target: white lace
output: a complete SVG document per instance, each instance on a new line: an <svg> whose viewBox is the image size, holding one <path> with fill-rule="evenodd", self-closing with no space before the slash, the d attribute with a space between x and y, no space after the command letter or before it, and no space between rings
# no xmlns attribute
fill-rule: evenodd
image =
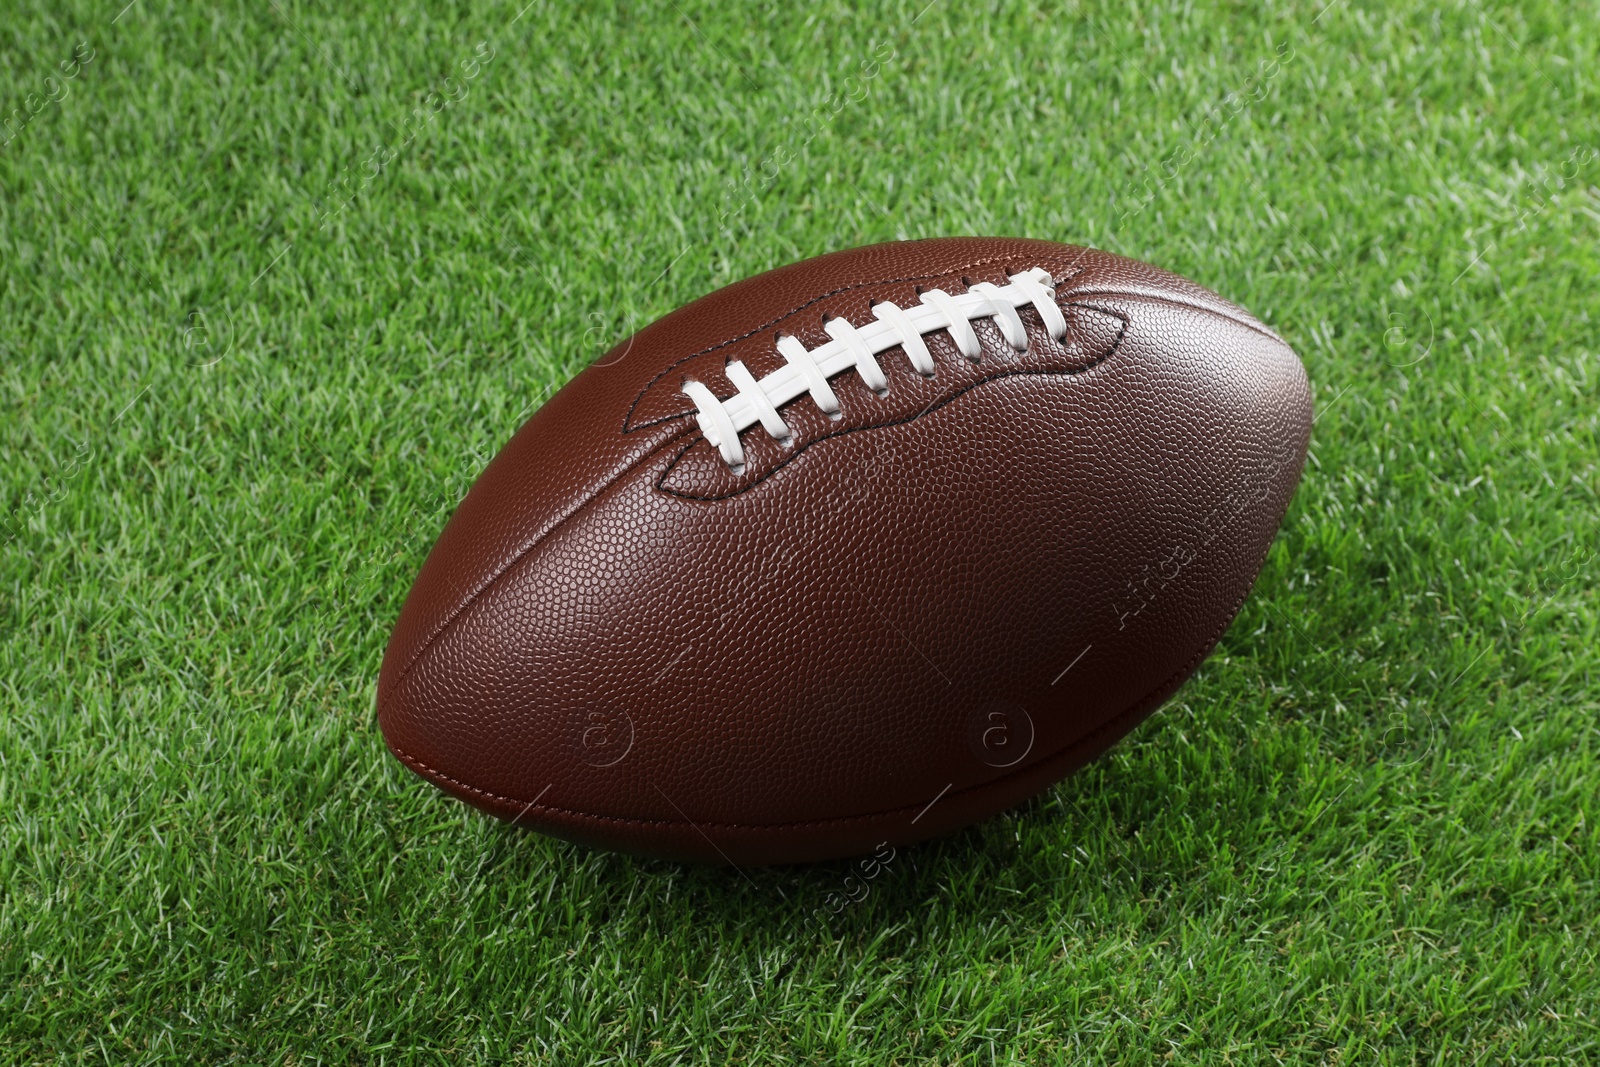
<svg viewBox="0 0 1600 1067"><path fill-rule="evenodd" d="M842 317L829 320L823 325L832 340L810 351L795 337L781 334L776 345L787 364L758 380L741 361L729 361L725 372L737 391L724 402L699 381L685 381L681 390L694 402L701 431L735 474L743 470L745 457L738 433L759 422L772 438L786 442L793 436L777 409L806 393L831 418L840 418L840 405L827 379L854 368L868 387L883 396L889 387L876 355L899 344L917 373L932 378L936 367L921 335L947 329L961 354L976 363L982 348L971 325L972 319L991 318L1014 350L1027 350L1027 333L1017 309L1031 305L1036 309L1051 337L1059 341L1066 333L1065 319L1056 304L1051 274L1040 267L1009 276L1006 287L977 282L965 293L953 296L937 288L921 293L919 305L904 309L888 301L871 306L876 321L857 328Z"/></svg>

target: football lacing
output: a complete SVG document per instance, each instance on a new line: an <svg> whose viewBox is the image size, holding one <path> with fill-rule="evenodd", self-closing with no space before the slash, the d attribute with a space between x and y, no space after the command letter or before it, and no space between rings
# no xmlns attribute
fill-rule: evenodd
<svg viewBox="0 0 1600 1067"><path fill-rule="evenodd" d="M723 401L702 383L686 379L681 390L694 402L701 431L735 475L742 472L746 458L738 434L758 422L774 438L787 443L794 435L777 410L807 392L817 407L832 418L841 418L839 403L827 379L854 369L868 387L882 396L889 387L876 355L898 344L918 374L931 378L937 369L921 335L946 329L962 355L975 362L981 357L981 346L970 322L975 319L992 318L1009 345L1018 352L1027 352L1027 332L1017 309L1031 305L1036 309L1051 337L1059 341L1066 333L1065 319L1056 304L1052 276L1041 267L1010 276L1008 286L974 283L965 294L952 295L937 288L920 293L920 304L903 309L889 301L871 306L876 321L857 327L840 317L823 323L831 340L811 351L792 335L779 335L776 348L786 364L758 380L740 360L726 364L727 377L738 391Z"/></svg>

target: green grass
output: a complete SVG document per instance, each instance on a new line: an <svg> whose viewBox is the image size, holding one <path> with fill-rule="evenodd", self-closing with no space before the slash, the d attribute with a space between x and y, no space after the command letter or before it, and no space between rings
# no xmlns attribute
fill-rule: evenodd
<svg viewBox="0 0 1600 1067"><path fill-rule="evenodd" d="M579 5L239 4L16 2L0 31L0 332L0 1062L873 1063L1563 1063L1600 1060L1600 775L1600 469L1600 132L1595 81L1600 11L1590 2L1087 5L715 5L698 0ZM1312 462L1254 595L1216 654L1170 704L1115 751L1022 810L895 857L858 902L828 915L852 865L735 872L630 860L507 830L446 799L387 756L373 718L373 683L389 627L431 541L466 487L536 403L629 330L719 285L797 258L887 238L1009 233L1094 244L1190 275L1261 314L1302 353L1318 396Z"/></svg>

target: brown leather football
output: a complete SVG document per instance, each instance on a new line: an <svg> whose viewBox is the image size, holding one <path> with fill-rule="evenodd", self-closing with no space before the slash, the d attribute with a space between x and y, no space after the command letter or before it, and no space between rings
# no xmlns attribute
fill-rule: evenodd
<svg viewBox="0 0 1600 1067"><path fill-rule="evenodd" d="M820 256L720 289L646 327L577 376L521 427L467 495L424 564L387 649L378 685L378 720L395 756L438 787L504 820L588 845L676 859L770 864L845 856L942 834L1018 804L1102 752L1166 699L1207 655L1244 601L1300 477L1312 416L1303 365L1273 330L1201 286L1142 263L1091 249L1025 239L959 238L885 244Z"/></svg>

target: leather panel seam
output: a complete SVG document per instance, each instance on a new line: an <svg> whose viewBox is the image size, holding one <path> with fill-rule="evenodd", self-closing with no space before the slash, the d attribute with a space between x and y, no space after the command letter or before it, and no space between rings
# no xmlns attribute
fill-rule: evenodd
<svg viewBox="0 0 1600 1067"><path fill-rule="evenodd" d="M558 530L602 497L622 479L672 446L688 429L668 437L649 449L636 459L617 470L590 494L553 522L546 529L518 551L498 570L469 593L433 631L390 684L386 693L380 692L378 696L380 703L399 689L416 665L432 646L475 601L494 586L507 572Z"/></svg>
<svg viewBox="0 0 1600 1067"><path fill-rule="evenodd" d="M707 502L731 499L759 485L791 463L812 446L856 433L905 425L945 406L975 389L993 382L1019 377L1069 377L1087 373L1099 367L1116 354L1127 334L1130 321L1121 313L1087 304L1079 305L1121 321L1122 325L1117 337L1102 356L1082 366L1057 370L1016 368L1001 371L967 384L954 393L938 399L912 415L826 433L797 447L781 461L752 481L728 493L717 495L700 495L687 493L667 487L665 482L685 454L702 439L697 435L682 448L656 481L655 488L664 493L684 499Z"/></svg>
<svg viewBox="0 0 1600 1067"><path fill-rule="evenodd" d="M1117 297L1170 305L1203 312L1247 328L1287 347L1287 342L1269 327L1247 316L1243 317L1226 310L1195 301L1167 295L1108 287L1061 294L1063 298L1076 303L1080 298Z"/></svg>

